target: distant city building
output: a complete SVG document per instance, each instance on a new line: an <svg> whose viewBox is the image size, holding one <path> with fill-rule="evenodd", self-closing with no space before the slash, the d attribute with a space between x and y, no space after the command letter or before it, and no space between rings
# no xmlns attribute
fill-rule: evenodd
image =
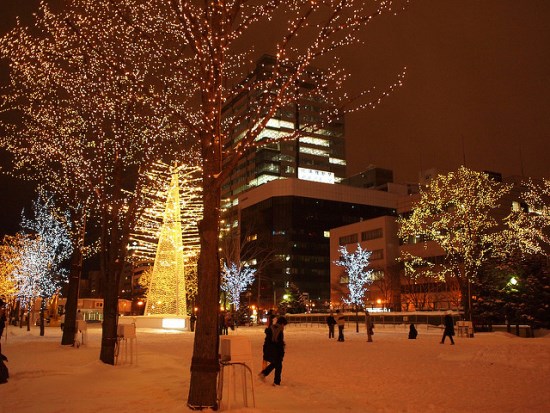
<svg viewBox="0 0 550 413"><path fill-rule="evenodd" d="M397 236L397 224L395 216L382 216L335 228L330 231L331 301L332 306L336 308L344 306L343 299L347 298L349 292L348 287L349 282L342 267L336 266L335 262L340 259L339 246L345 246L350 253L355 251L358 244L364 249L371 252L368 268L373 270L373 277L375 281L370 285L365 297L365 305L370 308L400 310L401 296L400 268L397 259L399 255L399 240Z"/></svg>
<svg viewBox="0 0 550 413"><path fill-rule="evenodd" d="M356 222L382 216L395 216L398 194L339 185L333 185L290 178L282 180L276 180L242 194L239 198L239 216L243 254L247 256L245 249L252 249L260 252L250 264L258 268L257 279L252 288L252 297L262 308L276 306L282 296L294 286L302 293L306 293L313 302L328 306L330 299L330 229Z"/></svg>
<svg viewBox="0 0 550 413"><path fill-rule="evenodd" d="M388 169L381 168L371 165L366 170L355 175L349 177L342 180L342 184L358 187L381 190L387 190L388 183L393 183L393 171Z"/></svg>
<svg viewBox="0 0 550 413"><path fill-rule="evenodd" d="M344 118L307 133L294 140L275 142L261 146L261 141L267 139L276 139L300 129L305 125L317 124L321 111L328 108L320 97L312 96L307 100L302 100L293 106L281 108L269 122L257 141L260 145L246 153L234 169L222 188L222 204L226 226L237 227L237 209L238 197L246 191L276 179L291 178L328 183L339 183L346 177L346 166L344 132ZM225 117L237 118L248 110L258 99L260 92L244 92L223 108ZM251 76L252 81L270 78L276 61L274 56L264 55L259 59ZM233 132L223 144L226 149L233 148L252 125L249 117L243 116L242 122L235 127ZM305 82L299 86L305 88L311 87ZM286 69L292 71L291 66Z"/></svg>

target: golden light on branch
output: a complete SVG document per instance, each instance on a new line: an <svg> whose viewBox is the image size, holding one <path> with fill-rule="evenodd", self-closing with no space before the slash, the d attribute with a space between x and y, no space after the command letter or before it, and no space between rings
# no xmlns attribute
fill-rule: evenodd
<svg viewBox="0 0 550 413"><path fill-rule="evenodd" d="M17 292L16 278L14 276L17 267L20 265L23 245L23 235L19 233L14 236L6 236L4 237L0 246L0 260L2 263L0 266L0 298L6 302L10 302L15 299Z"/></svg>
<svg viewBox="0 0 550 413"><path fill-rule="evenodd" d="M464 309L469 309L467 288L471 282L477 282L480 269L492 259L502 260L519 255L545 253L544 247L548 248L548 238L546 232L549 227L548 208L549 194L547 180L540 183L527 182L525 190L522 195L525 208L520 207L521 203L519 199L511 203L508 214L499 213L499 208L512 189L512 185L493 180L488 174L471 170L461 166L457 171L438 176L430 182L427 188L421 190L419 200L414 205L410 215L399 218L399 235L405 243L401 258L409 274L427 274L436 276L441 279L448 275L455 277L461 288ZM426 260L411 253L406 244L413 238L426 244L433 243L441 250L443 260L434 267L426 266ZM514 211L513 204L519 205Z"/></svg>

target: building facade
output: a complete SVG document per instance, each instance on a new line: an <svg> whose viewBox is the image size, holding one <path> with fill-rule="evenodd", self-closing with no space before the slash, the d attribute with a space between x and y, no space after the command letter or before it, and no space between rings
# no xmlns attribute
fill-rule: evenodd
<svg viewBox="0 0 550 413"><path fill-rule="evenodd" d="M261 135L257 138L255 147L247 151L222 187L222 206L226 224L230 227L237 227L237 208L238 198L242 193L276 179L293 178L329 183L337 183L343 180L346 175L346 166L344 132L344 119L337 119L320 127L311 126L321 123L322 113L327 110L327 105L318 95L300 99L296 104L280 108L268 122ZM224 107L224 118L241 120L226 138L224 144L226 151L234 148L248 131L255 126L254 121L248 114L258 101L262 91L253 90L244 92ZM275 56L264 55L258 61L248 82L253 83L270 78L276 64ZM300 130L299 136L291 140L284 139ZM306 88L312 86L306 81L302 81L299 87ZM262 144L262 142L273 139L278 141Z"/></svg>
<svg viewBox="0 0 550 413"><path fill-rule="evenodd" d="M365 297L365 305L370 308L395 310L400 309L400 297L401 289L399 264L397 260L399 252L399 240L397 236L397 227L396 216L382 216L331 229L330 234L331 295L331 303L333 307L345 307L344 299L348 296L348 281L343 268L334 263L340 259L340 246L345 246L348 252L353 253L359 244L363 249L371 252L369 263L369 269L373 271L372 275L374 280L369 287Z"/></svg>
<svg viewBox="0 0 550 413"><path fill-rule="evenodd" d="M305 295L314 305L325 306L330 305L330 271L331 267L330 244L330 231L337 227L382 216L395 216L399 194L301 180L293 178L273 181L242 194L239 198L239 217L241 233L242 256L253 257L248 263L258 268L257 278L252 288L252 300L263 308L276 307L283 296L293 290ZM250 251L258 251L255 257Z"/></svg>

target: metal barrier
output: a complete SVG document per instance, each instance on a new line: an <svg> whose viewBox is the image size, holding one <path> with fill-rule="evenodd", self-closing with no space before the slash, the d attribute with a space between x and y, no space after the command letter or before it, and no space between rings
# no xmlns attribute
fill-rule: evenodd
<svg viewBox="0 0 550 413"><path fill-rule="evenodd" d="M133 364L135 358L136 363L137 365L137 349L133 348L138 346L136 344L137 339L136 330L136 326L135 322L130 324L119 324L117 327L117 339L115 351L115 364L119 364L120 353L122 348L122 355L121 362L126 363L129 359L129 364ZM130 349L130 356L128 360L128 346Z"/></svg>
<svg viewBox="0 0 550 413"><path fill-rule="evenodd" d="M242 395L244 406L249 408L248 401L248 392L249 394L248 384L250 381L250 389L252 397L253 407L255 407L255 400L254 383L252 369L252 354L250 341L247 337L232 335L230 336L220 336L220 371L218 379L218 406L221 406L224 390L224 380L227 384L227 408L231 410L231 395L236 401L237 385L237 370L240 369L242 373L240 382L242 389ZM226 369L229 369L226 375ZM224 379L227 375L227 380Z"/></svg>

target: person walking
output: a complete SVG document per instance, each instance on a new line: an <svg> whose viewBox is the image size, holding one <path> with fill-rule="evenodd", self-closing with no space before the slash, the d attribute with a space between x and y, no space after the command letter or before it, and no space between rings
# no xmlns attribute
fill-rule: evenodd
<svg viewBox="0 0 550 413"><path fill-rule="evenodd" d="M370 314L368 310L365 310L365 314L366 316L365 318L368 341L369 342L373 342L372 336L374 335L374 323Z"/></svg>
<svg viewBox="0 0 550 413"><path fill-rule="evenodd" d="M6 313L4 301L0 299L0 384L7 383L9 376L9 372L7 367L4 362L8 360L6 356L2 354L2 349L1 342L3 334L6 324Z"/></svg>
<svg viewBox="0 0 550 413"><path fill-rule="evenodd" d="M454 324L450 311L448 311L445 316L444 319L444 332L440 344L444 344L445 339L448 335L449 339L450 337L451 345L455 345L453 338L455 334L454 328Z"/></svg>
<svg viewBox="0 0 550 413"><path fill-rule="evenodd" d="M329 339L334 338L335 327L336 321L333 315L332 310L329 315L326 319L326 322L328 326L329 332Z"/></svg>
<svg viewBox="0 0 550 413"><path fill-rule="evenodd" d="M224 335L226 334L225 323L225 314L223 311L218 314L218 329L219 335Z"/></svg>
<svg viewBox="0 0 550 413"><path fill-rule="evenodd" d="M1 346L1 341L6 324L7 319L6 316L6 312L5 305L4 301L0 299L0 344Z"/></svg>
<svg viewBox="0 0 550 413"><path fill-rule="evenodd" d="M343 334L345 323L345 317L342 312L341 314L339 309L336 312L336 322L338 326L338 329L339 333L337 341L342 342L344 341L344 332Z"/></svg>
<svg viewBox="0 0 550 413"><path fill-rule="evenodd" d="M196 320L197 320L197 315L196 317L195 311L193 311L190 316L190 331L193 332L194 332Z"/></svg>
<svg viewBox="0 0 550 413"><path fill-rule="evenodd" d="M278 386L281 384L281 378L283 365L282 365L285 352L284 328L287 324L287 321L285 317L278 317L276 323L265 329L264 354L264 359L271 363L259 373L259 378L263 381L274 369L275 371L273 385Z"/></svg>
<svg viewBox="0 0 550 413"><path fill-rule="evenodd" d="M418 334L417 330L414 325L411 322L408 337L408 339L416 339L416 338Z"/></svg>

